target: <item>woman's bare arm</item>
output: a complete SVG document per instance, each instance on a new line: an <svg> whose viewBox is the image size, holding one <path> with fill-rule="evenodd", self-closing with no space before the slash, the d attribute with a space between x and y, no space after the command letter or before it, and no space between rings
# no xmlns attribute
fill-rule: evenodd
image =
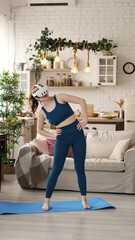
<svg viewBox="0 0 135 240"><path fill-rule="evenodd" d="M66 102L78 104L80 104L82 111L83 118L84 120L83 119L84 124L87 124L88 120L87 106L86 103L85 99L83 99L79 97L74 96L60 93L61 94L57 94L57 97L58 101L62 103L63 101L63 103Z"/></svg>
<svg viewBox="0 0 135 240"><path fill-rule="evenodd" d="M61 130L59 129L55 130L57 131L50 132L46 130L44 130L44 122L46 118L45 116L46 116L42 109L41 109L38 114L37 125L37 132L42 135L46 137L56 138L56 136L60 134Z"/></svg>

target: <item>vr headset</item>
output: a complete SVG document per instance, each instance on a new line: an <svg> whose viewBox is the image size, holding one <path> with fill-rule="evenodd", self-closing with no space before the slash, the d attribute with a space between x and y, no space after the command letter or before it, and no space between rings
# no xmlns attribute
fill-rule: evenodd
<svg viewBox="0 0 135 240"><path fill-rule="evenodd" d="M33 86L38 88L38 90L34 93L31 94L33 95L31 96L40 98L48 94L48 86L47 85L43 86L43 87L37 84Z"/></svg>

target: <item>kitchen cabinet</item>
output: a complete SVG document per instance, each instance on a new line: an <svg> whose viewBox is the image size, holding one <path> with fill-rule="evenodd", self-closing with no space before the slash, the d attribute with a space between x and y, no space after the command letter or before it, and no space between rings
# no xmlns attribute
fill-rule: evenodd
<svg viewBox="0 0 135 240"><path fill-rule="evenodd" d="M23 133L23 143L26 144L24 143L29 143L32 139L32 126L34 126L34 117L25 117L21 119L25 119L25 122L22 127Z"/></svg>
<svg viewBox="0 0 135 240"><path fill-rule="evenodd" d="M98 70L97 85L98 85L115 86L116 84L116 56L99 56L98 59Z"/></svg>

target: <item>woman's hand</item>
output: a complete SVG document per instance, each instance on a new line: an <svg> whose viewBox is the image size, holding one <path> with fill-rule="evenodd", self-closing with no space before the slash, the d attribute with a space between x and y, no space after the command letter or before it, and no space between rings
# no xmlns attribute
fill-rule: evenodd
<svg viewBox="0 0 135 240"><path fill-rule="evenodd" d="M80 121L77 125L77 130L79 130L79 131L85 127L87 123L88 122L83 121Z"/></svg>
<svg viewBox="0 0 135 240"><path fill-rule="evenodd" d="M62 130L58 128L58 129L55 130L54 135L55 139L58 135L61 135Z"/></svg>

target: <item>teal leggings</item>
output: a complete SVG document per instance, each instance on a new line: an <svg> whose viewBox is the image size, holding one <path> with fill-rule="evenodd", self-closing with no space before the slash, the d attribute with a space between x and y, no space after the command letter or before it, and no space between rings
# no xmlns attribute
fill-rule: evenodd
<svg viewBox="0 0 135 240"><path fill-rule="evenodd" d="M74 122L64 127L59 128L62 130L62 134L57 136L54 148L54 158L53 167L48 180L46 192L46 198L50 198L54 190L58 177L60 174L63 168L67 154L68 154L69 147L72 146L72 148L74 160L75 169L77 174L78 183L82 197L86 195L86 182L85 169L84 171L85 165L86 146L86 142L83 130L77 130L77 124L79 123L77 119Z"/></svg>

